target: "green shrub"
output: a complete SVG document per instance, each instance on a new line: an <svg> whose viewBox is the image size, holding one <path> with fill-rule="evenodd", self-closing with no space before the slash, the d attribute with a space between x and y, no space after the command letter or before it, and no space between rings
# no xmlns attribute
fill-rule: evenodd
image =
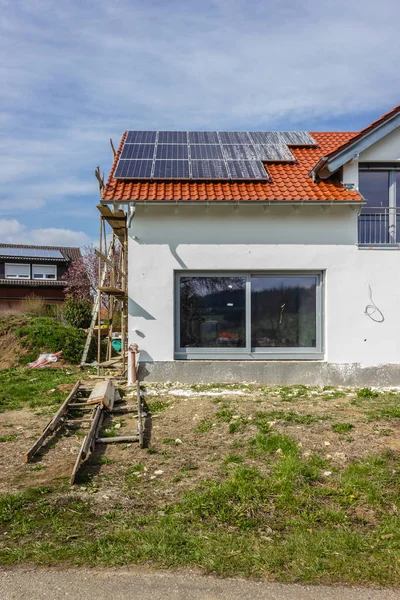
<svg viewBox="0 0 400 600"><path fill-rule="evenodd" d="M21 345L30 350L35 351L37 355L41 352L56 352L62 349L65 360L72 363L79 363L81 358L85 342L86 336L84 332L69 325L64 325L52 318L48 317L37 317L31 319L28 323L16 331L16 335L21 341Z"/></svg>
<svg viewBox="0 0 400 600"><path fill-rule="evenodd" d="M68 297L64 304L63 314L64 318L68 324L74 327L79 328L87 328L90 326L92 309L91 304L89 301L81 299L76 299L72 297Z"/></svg>
<svg viewBox="0 0 400 600"><path fill-rule="evenodd" d="M379 396L379 393L375 391L370 388L362 388L357 391L357 397L362 399L364 398L368 399L372 398L375 398Z"/></svg>

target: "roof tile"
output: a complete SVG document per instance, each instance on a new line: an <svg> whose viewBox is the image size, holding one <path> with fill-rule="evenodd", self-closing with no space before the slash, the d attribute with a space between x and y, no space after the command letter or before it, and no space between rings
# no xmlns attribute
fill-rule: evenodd
<svg viewBox="0 0 400 600"><path fill-rule="evenodd" d="M122 200L141 201L231 201L315 201L359 201L363 199L356 190L350 190L341 185L339 181L333 178L317 182L313 181L309 174L320 158L327 155L353 138L357 134L350 132L312 132L311 134L317 143L317 147L291 147L291 151L295 158L295 163L268 163L267 168L270 179L262 182L238 182L154 181L141 181L117 180L113 176L126 135L126 131L122 140L102 196L103 201L118 201Z"/></svg>

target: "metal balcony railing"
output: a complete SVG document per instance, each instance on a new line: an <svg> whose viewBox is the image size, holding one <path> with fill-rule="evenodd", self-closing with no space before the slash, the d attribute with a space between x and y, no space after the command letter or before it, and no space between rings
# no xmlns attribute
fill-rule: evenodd
<svg viewBox="0 0 400 600"><path fill-rule="evenodd" d="M387 245L400 243L400 209L395 207L368 207L359 215L358 222L358 243L361 245Z"/></svg>

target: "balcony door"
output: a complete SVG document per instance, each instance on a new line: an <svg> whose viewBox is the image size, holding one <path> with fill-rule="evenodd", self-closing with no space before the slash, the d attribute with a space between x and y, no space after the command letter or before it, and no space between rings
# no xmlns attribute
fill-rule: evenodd
<svg viewBox="0 0 400 600"><path fill-rule="evenodd" d="M366 204L363 206L359 220L359 244L376 245L395 244L400 242L400 187L400 172L397 166L385 165L360 164L359 179L359 190L366 200Z"/></svg>

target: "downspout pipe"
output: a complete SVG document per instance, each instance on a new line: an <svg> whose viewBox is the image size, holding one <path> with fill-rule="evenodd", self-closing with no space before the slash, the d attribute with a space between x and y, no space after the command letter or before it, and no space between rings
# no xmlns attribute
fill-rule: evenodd
<svg viewBox="0 0 400 600"><path fill-rule="evenodd" d="M128 207L127 216L127 228L129 229L131 226L132 221L135 215L136 210L136 206L135 203L129 203Z"/></svg>

